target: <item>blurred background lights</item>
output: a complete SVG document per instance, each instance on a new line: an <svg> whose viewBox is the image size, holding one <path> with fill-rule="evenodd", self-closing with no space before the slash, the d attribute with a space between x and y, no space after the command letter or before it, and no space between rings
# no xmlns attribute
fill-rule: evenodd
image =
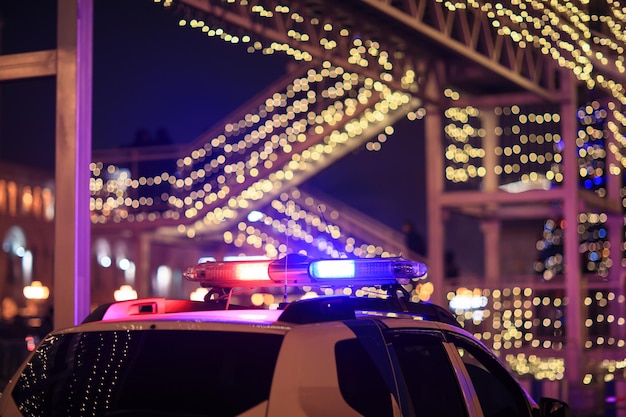
<svg viewBox="0 0 626 417"><path fill-rule="evenodd" d="M101 255L103 256L98 257L98 261L101 266L105 268L109 268L112 264L112 260L110 256L106 255Z"/></svg>
<svg viewBox="0 0 626 417"><path fill-rule="evenodd" d="M204 288L200 287L202 288L197 288L192 292L190 294L190 300L195 301L204 301L206 296L209 292L208 288Z"/></svg>
<svg viewBox="0 0 626 417"><path fill-rule="evenodd" d="M33 281L30 285L23 287L23 293L24 297L29 300L46 300L49 296L49 288L43 284L39 281Z"/></svg>
<svg viewBox="0 0 626 417"><path fill-rule="evenodd" d="M121 270L125 271L129 268L130 268L131 263L129 259L125 258L122 258L118 260L118 266Z"/></svg>
<svg viewBox="0 0 626 417"><path fill-rule="evenodd" d="M121 285L120 288L114 291L114 299L117 301L123 301L137 299L137 293L133 288L132 286L128 285Z"/></svg>
<svg viewBox="0 0 626 417"><path fill-rule="evenodd" d="M255 210L254 210L250 212L247 217L248 221L252 222L253 223L261 220L264 216L262 212Z"/></svg>

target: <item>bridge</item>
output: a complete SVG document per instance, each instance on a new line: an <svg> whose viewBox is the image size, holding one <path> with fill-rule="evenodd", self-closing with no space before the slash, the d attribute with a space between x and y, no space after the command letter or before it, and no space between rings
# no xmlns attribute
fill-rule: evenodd
<svg viewBox="0 0 626 417"><path fill-rule="evenodd" d="M289 73L187 147L126 153L101 152L88 162L71 143L65 150L91 168L89 217L93 236L134 232L139 250L138 272L145 287L150 283L150 255L156 246L188 245L190 240L214 247L232 246L277 256L295 248L331 256L383 256L403 253L398 234L304 187L309 176L381 134L401 118L423 119L427 169L429 278L435 289L433 300L445 304L454 294L482 296L491 299L491 308L467 311L465 324L522 368L548 366L550 377L563 379L561 358L566 364L570 398L585 398L580 383L590 375L611 380L623 366L624 327L623 214L624 81L622 8L606 3L517 1L507 4L485 1L358 0L339 2L317 0L284 2L274 1L163 0L158 7L179 17L180 24L230 42L244 42L251 53L284 54L294 60ZM483 234L485 275L451 281L444 279L447 217L458 213L478 219ZM515 241L532 242L528 231L510 225L557 218L564 227L546 228L545 242L560 240L562 255L541 265L540 275L521 276L503 255L503 248L516 253ZM62 44L55 51L0 57L0 78L7 79L54 74L62 81ZM74 220L81 218L74 207L58 207L56 225L74 230ZM142 175L139 167L148 161L173 161L173 169ZM56 252L74 252L79 245L57 241ZM89 1L60 1L60 8L88 7ZM80 22L58 36L86 34ZM72 187L61 201L71 201L85 192ZM583 358L610 358L593 370ZM591 330L609 322L608 336ZM69 174L58 167L57 186ZM69 127L86 119L70 114ZM529 357L546 358L543 363L529 364ZM88 135L72 135L75 144ZM78 56L87 56L78 41ZM568 318L563 332L561 316ZM254 221L249 214L260 213Z"/></svg>

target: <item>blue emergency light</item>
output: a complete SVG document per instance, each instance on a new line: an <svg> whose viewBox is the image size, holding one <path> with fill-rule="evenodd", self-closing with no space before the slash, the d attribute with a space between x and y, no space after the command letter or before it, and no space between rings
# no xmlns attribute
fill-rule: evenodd
<svg viewBox="0 0 626 417"><path fill-rule="evenodd" d="M211 262L205 262L189 268L183 274L187 280L197 282L206 287L228 288L243 287L266 287L311 285L328 286L350 286L357 285L370 286L392 284L407 284L412 280L424 278L428 272L425 264L397 257L391 258L330 259L314 260L300 256L288 256L279 260Z"/></svg>

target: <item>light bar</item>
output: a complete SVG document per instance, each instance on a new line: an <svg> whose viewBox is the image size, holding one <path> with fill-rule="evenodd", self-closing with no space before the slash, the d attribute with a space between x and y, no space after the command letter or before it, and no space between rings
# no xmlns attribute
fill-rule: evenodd
<svg viewBox="0 0 626 417"><path fill-rule="evenodd" d="M423 278L427 272L427 268L423 263L411 261L401 258L373 258L311 260L305 257L290 255L276 261L241 261L219 262L205 262L189 268L183 274L187 280L198 282L205 287L216 287L223 288L246 287L297 286L305 285L336 286L402 284L408 284L411 280Z"/></svg>
<svg viewBox="0 0 626 417"><path fill-rule="evenodd" d="M201 263L193 267L189 267L184 271L183 275L187 280L201 283L203 286L227 288L246 286L272 286L274 282L270 279L268 270L271 260L263 260L251 261L247 261L209 262Z"/></svg>
<svg viewBox="0 0 626 417"><path fill-rule="evenodd" d="M423 263L409 261L401 258L367 258L363 259L336 259L315 261L311 262L310 269L311 277L317 281L325 279L347 279L366 282L373 281L379 284L388 283L393 283L408 284L411 279L420 278L426 275L426 267Z"/></svg>
<svg viewBox="0 0 626 417"><path fill-rule="evenodd" d="M356 268L354 260L341 259L337 261L329 260L314 261L310 264L310 268L309 270L311 275L316 278L354 278L356 274Z"/></svg>

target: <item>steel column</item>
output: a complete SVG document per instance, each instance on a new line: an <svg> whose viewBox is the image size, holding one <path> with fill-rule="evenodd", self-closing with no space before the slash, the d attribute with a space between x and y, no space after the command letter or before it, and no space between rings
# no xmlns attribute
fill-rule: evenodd
<svg viewBox="0 0 626 417"><path fill-rule="evenodd" d="M92 57L93 0L58 0L57 84L56 149L55 244L54 287L54 327L64 327L77 324L89 314L90 308L90 191L89 187L91 154Z"/></svg>
<svg viewBox="0 0 626 417"><path fill-rule="evenodd" d="M570 97L561 103L561 135L565 144L563 153L564 175L563 189L565 193L563 200L563 218L565 222L564 238L565 290L567 300L566 313L565 379L567 383L568 397L570 403L576 410L583 401L582 388L582 378L583 366L582 362L583 346L583 318L582 303L585 286L583 282L584 278L581 272L580 263L578 223L579 208L578 187L579 172L578 167L578 155L576 142L577 134L577 121L576 117L577 105L576 84L569 72L563 71L563 88L568 90L564 96Z"/></svg>

